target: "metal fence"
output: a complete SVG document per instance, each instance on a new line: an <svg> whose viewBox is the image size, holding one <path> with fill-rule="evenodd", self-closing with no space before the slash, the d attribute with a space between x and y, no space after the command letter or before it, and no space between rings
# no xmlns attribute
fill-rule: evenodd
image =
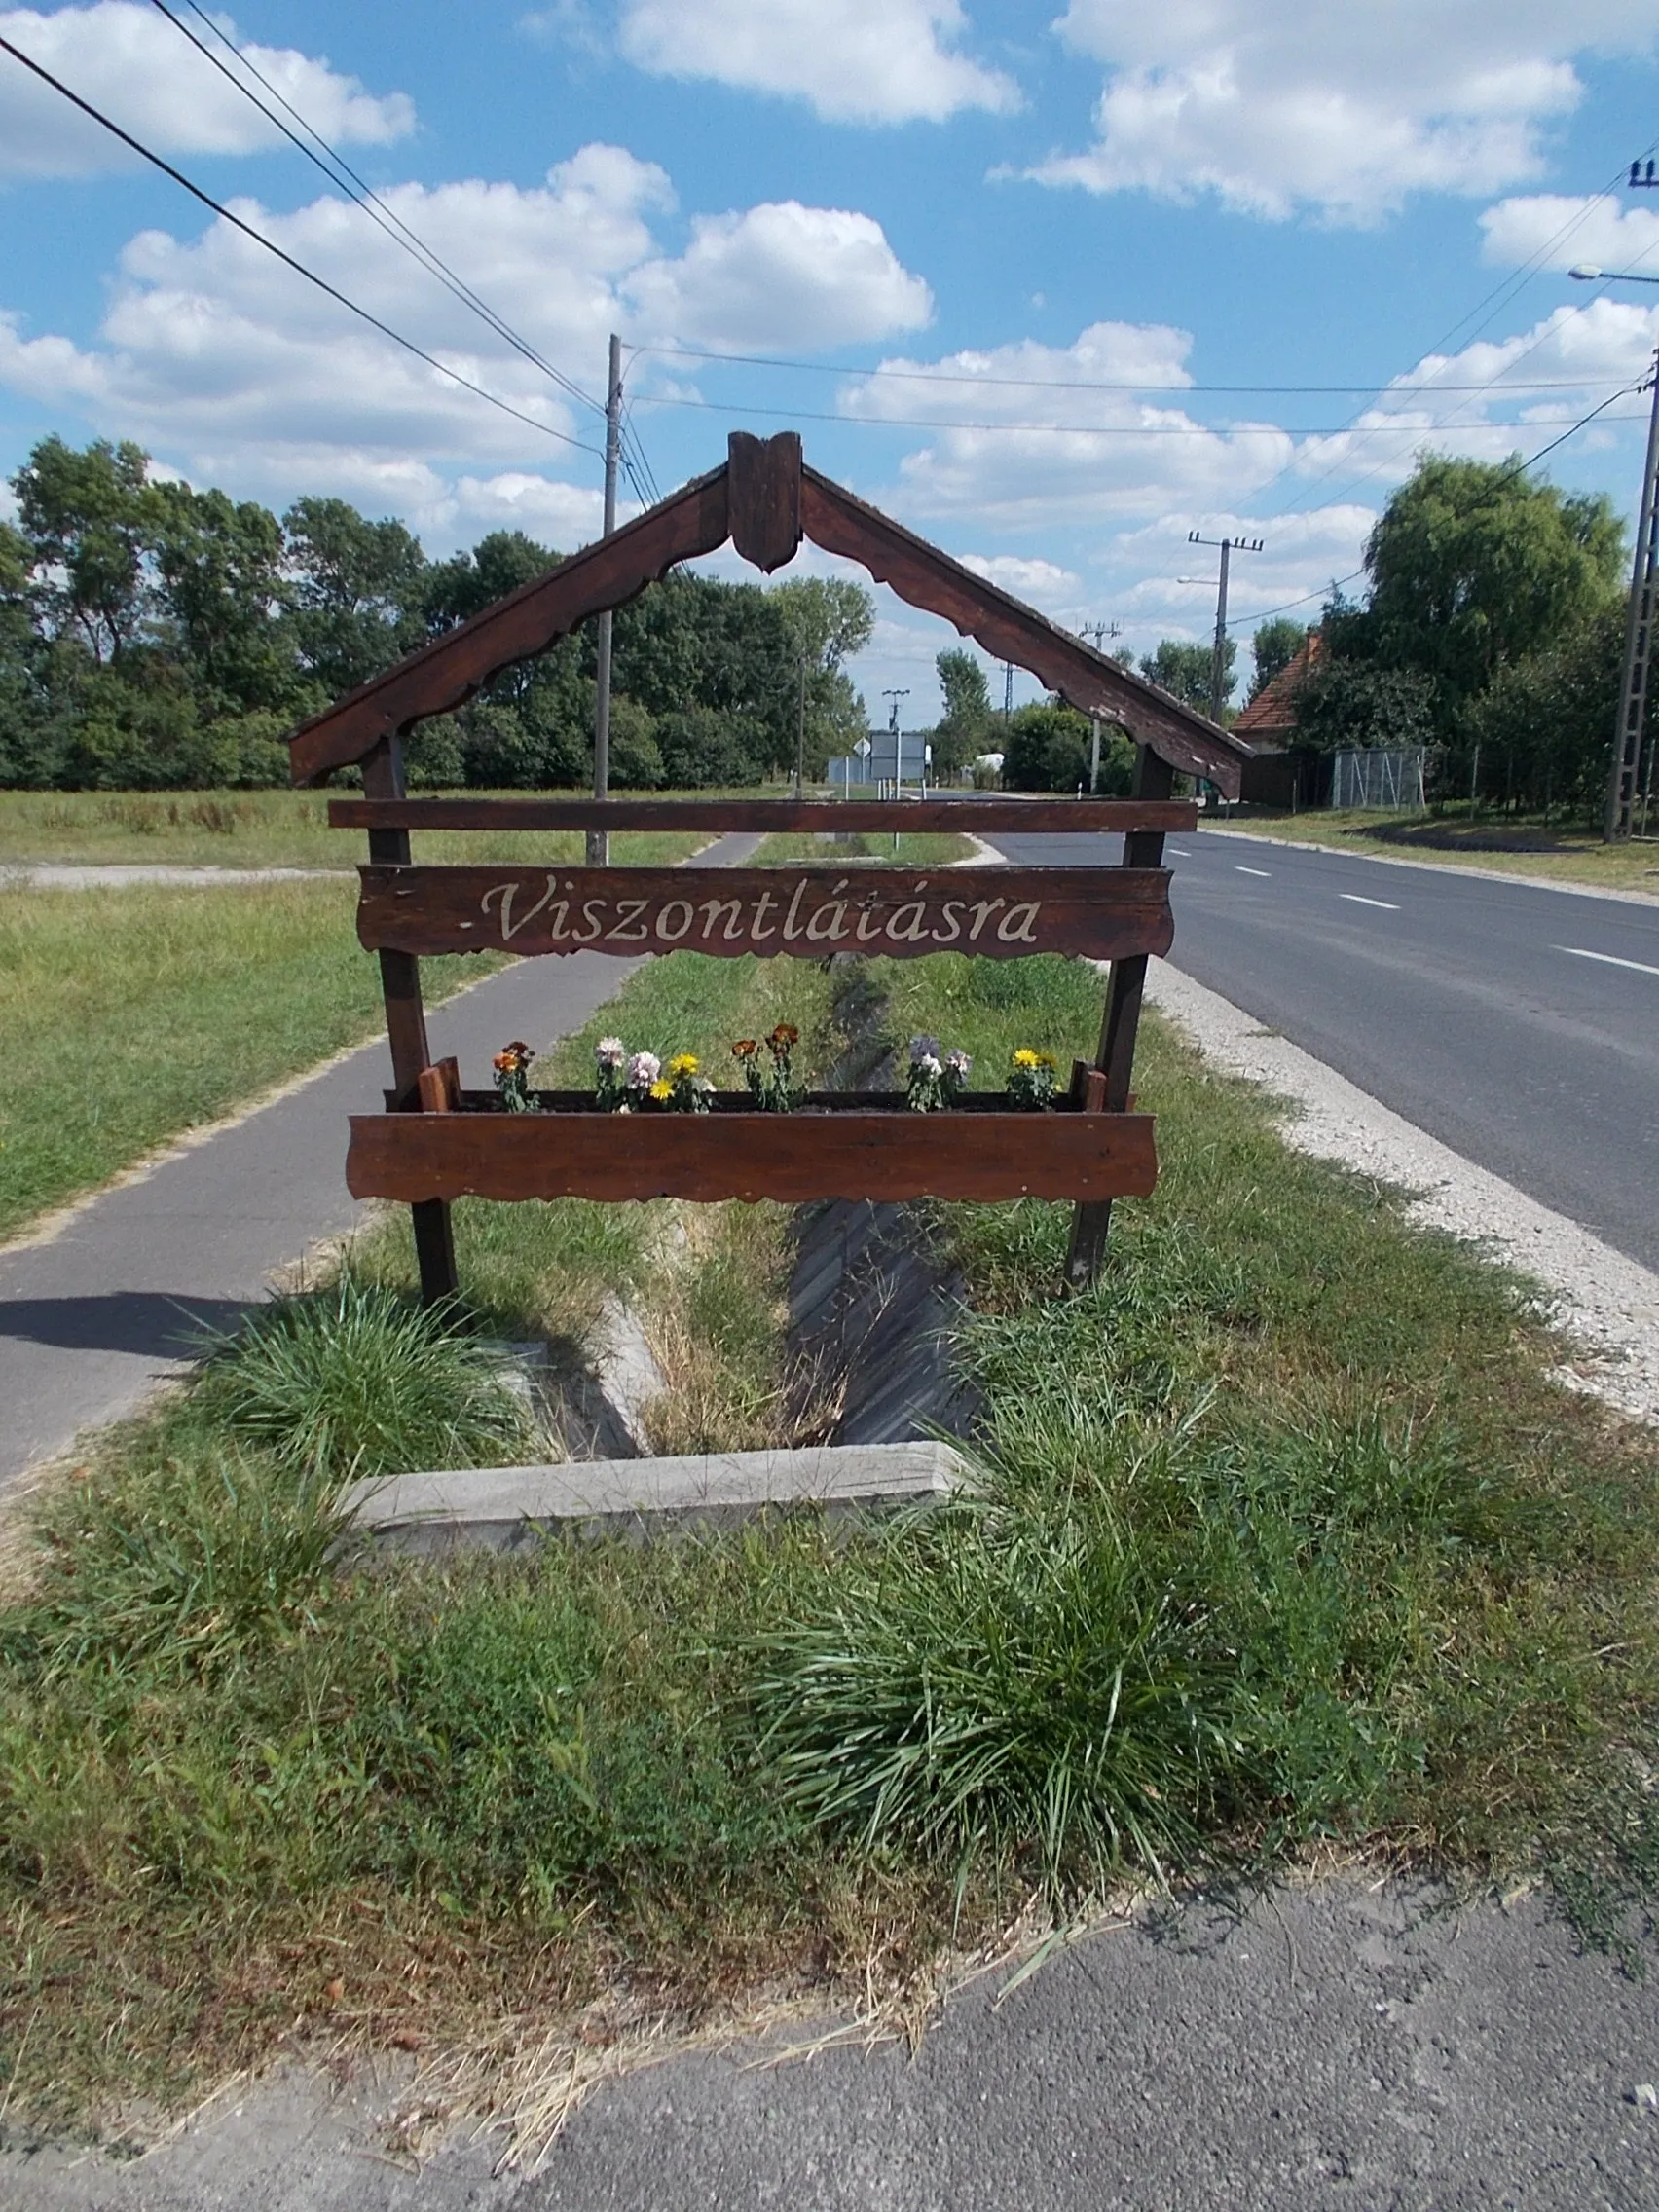
<svg viewBox="0 0 1659 2212"><path fill-rule="evenodd" d="M1333 756L1329 805L1334 809L1415 811L1424 808L1424 748L1341 751Z"/></svg>

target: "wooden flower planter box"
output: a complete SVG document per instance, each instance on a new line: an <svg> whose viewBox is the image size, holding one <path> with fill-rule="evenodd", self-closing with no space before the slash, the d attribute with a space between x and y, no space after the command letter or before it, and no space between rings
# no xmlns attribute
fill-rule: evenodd
<svg viewBox="0 0 1659 2212"><path fill-rule="evenodd" d="M1088 1110L1068 1100L1044 1113L1011 1108L1004 1094L974 1094L954 1108L927 1114L909 1111L901 1093L816 1093L788 1115L757 1110L744 1094L716 1094L707 1113L603 1111L581 1092L535 1092L541 1112L506 1113L490 1092L459 1092L455 1107L352 1118L346 1180L353 1196L418 1203L472 1197L510 1200L579 1196L599 1200L760 1198L795 1203L827 1198L1012 1199L1028 1197L1088 1202L1150 1195L1158 1178L1153 1116Z"/></svg>

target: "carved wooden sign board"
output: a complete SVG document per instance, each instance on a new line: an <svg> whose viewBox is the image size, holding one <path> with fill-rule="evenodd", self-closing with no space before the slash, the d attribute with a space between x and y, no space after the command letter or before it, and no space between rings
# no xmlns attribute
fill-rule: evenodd
<svg viewBox="0 0 1659 2212"><path fill-rule="evenodd" d="M381 962L394 1078L384 1115L353 1117L347 1173L351 1193L411 1203L424 1296L436 1300L458 1289L448 1206L459 1197L592 1198L1051 1198L1077 1201L1068 1278L1087 1282L1098 1268L1113 1198L1150 1194L1158 1173L1151 1118L1130 1112L1129 1077L1146 961L1172 943L1163 832L1196 825L1197 808L1170 797L1177 769L1235 793L1246 747L806 467L793 434L763 441L734 433L726 464L415 653L296 731L290 741L294 781L307 784L360 763L365 797L330 802L330 822L368 829L357 934ZM1137 741L1136 797L1126 801L985 800L918 802L408 799L403 789L399 735L422 717L452 711L505 667L544 649L592 614L623 603L678 562L726 542L769 572L792 559L803 536L843 555L1081 707L1124 725ZM1017 1111L1007 1097L981 1093L924 1117L892 1093L813 1094L789 1114L758 1111L744 1093L716 1093L708 1113L611 1114L581 1093L540 1092L538 1114L506 1114L494 1093L462 1091L454 1062L431 1063L419 980L422 956L485 949L546 957L590 950L622 958L688 949L723 957L1083 955L1112 965L1100 1049L1048 1112ZM535 862L440 866L411 865L411 830L958 830L1124 833L1123 866L1026 867L981 865L932 871L854 864L756 869L577 867Z"/></svg>

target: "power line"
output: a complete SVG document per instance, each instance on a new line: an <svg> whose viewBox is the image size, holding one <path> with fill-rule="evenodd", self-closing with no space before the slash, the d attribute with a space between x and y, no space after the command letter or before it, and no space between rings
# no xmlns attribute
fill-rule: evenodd
<svg viewBox="0 0 1659 2212"><path fill-rule="evenodd" d="M233 86L338 189L346 194L386 235L511 347L570 395L603 416L603 406L547 359L473 289L379 194L262 72L237 43L193 0L184 1L243 67L286 112L314 144L300 136L182 20L164 0L151 2L207 62Z"/></svg>
<svg viewBox="0 0 1659 2212"><path fill-rule="evenodd" d="M1198 437L1226 436L1243 428L1264 429L1295 438L1341 435L1353 425L1310 426L1288 432L1277 424L1236 424L1221 427L1199 423L1139 424L1059 424L1016 420L969 422L938 418L865 417L818 410L762 408L682 397L645 397L639 404L649 407L692 409L762 419L828 422L862 429L908 428L975 432L1039 432L1057 435L1145 437L1180 436ZM1511 428L1507 424L1468 424L1454 421L1411 424L1414 438L1434 430L1457 427ZM1360 427L1357 436L1381 435L1402 424L1385 422ZM1567 418L1534 418L1534 426L1549 426ZM1622 387L1602 404L1609 404L1631 387Z"/></svg>
<svg viewBox="0 0 1659 2212"><path fill-rule="evenodd" d="M635 349L636 353L703 361L888 381L959 384L977 387L1137 392L1166 391L1175 394L1274 395L1339 395L1415 390L1480 392L1491 388L1490 384L1451 385L1435 381L1419 387L1384 386L1375 381L1346 384L1267 384L1232 385L1198 383L1161 385L1154 382L1006 377L919 369L900 369L880 364L866 367L676 347L649 345ZM1581 387L1568 380L1511 386L1516 390L1569 390Z"/></svg>
<svg viewBox="0 0 1659 2212"><path fill-rule="evenodd" d="M230 211L183 173L72 90L10 41L0 35L0 51L4 51L228 224L237 229L375 330L434 370L533 429L580 451L600 455L600 449L550 426L466 378L371 313L241 218Z"/></svg>
<svg viewBox="0 0 1659 2212"><path fill-rule="evenodd" d="M1618 398L1641 390L1645 378L1608 396L1537 452L1504 470L1489 487L1489 497L1517 476L1528 471L1601 414ZM1272 616L1309 604L1357 579L1366 572L1363 566L1326 586L1275 607L1235 619L1228 624L1228 628L1243 628L1262 622Z"/></svg>

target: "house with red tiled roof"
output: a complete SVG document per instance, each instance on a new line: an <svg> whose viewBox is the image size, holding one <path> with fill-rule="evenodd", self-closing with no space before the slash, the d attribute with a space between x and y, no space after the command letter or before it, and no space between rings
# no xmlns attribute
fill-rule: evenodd
<svg viewBox="0 0 1659 2212"><path fill-rule="evenodd" d="M1236 735L1250 738L1253 743L1288 743L1295 726L1295 697L1323 649L1322 633L1313 629L1292 660L1244 708L1232 726Z"/></svg>
<svg viewBox="0 0 1659 2212"><path fill-rule="evenodd" d="M1312 793L1300 792L1302 764L1290 756L1295 738L1295 706L1297 694L1323 651L1322 633L1313 629L1295 657L1244 708L1232 725L1233 732L1249 743L1254 756L1243 768L1241 795L1245 801L1272 806L1291 807Z"/></svg>

